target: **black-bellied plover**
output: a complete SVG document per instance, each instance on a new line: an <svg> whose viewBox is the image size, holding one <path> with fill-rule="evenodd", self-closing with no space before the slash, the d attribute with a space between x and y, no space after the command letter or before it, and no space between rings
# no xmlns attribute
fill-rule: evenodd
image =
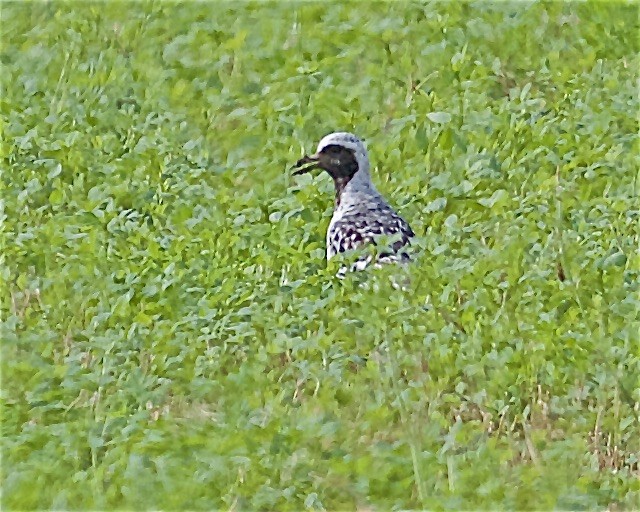
<svg viewBox="0 0 640 512"><path fill-rule="evenodd" d="M334 181L336 195L334 212L326 236L326 252L328 260L338 253L352 250L367 244L375 244L380 237L387 237L388 248L381 248L376 261L381 263L410 261L405 249L414 233L409 225L385 200L372 184L369 171L370 164L367 151L362 141L353 134L345 132L335 132L326 136L319 142L316 153L311 156L305 156L296 162L294 175L302 174L317 168L327 171ZM356 262L354 269L361 270L371 262L370 254Z"/></svg>

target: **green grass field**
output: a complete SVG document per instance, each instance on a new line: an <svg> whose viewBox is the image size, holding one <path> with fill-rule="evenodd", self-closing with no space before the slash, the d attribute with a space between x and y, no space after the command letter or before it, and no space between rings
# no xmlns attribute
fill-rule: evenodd
<svg viewBox="0 0 640 512"><path fill-rule="evenodd" d="M640 348L639 3L234 3L60 3L1 3L2 243L0 274L2 306L2 509L273 510L522 509L631 510L640 508ZM341 261L324 261L324 237L333 206L332 181L326 176L291 177L290 166L326 133L349 129L368 141L374 182L417 232L408 290L395 290L390 283L401 270L392 266L335 279Z"/></svg>

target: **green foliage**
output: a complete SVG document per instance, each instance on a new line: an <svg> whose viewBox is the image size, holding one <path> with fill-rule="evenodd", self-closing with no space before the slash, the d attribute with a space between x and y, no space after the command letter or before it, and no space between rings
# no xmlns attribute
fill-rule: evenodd
<svg viewBox="0 0 640 512"><path fill-rule="evenodd" d="M638 5L630 3L344 3L2 3L2 255L2 506L6 509L409 509L632 509L638 506L640 269L638 118ZM334 130L351 130L368 140L376 182L418 233L408 291L391 287L401 270L391 267L335 279L340 262L324 263L324 234L332 210L332 188L325 176L291 178L288 168L323 135Z"/></svg>

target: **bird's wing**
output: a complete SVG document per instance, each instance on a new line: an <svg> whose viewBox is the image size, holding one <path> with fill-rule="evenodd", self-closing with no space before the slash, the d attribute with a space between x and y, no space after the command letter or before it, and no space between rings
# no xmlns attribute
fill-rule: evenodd
<svg viewBox="0 0 640 512"><path fill-rule="evenodd" d="M394 254L407 244L414 233L408 223L389 207L385 205L360 211L349 212L333 224L328 239L331 251L334 254L352 250L369 243L375 244L375 239L382 235L387 236L399 235L397 240L393 242L391 249ZM391 256L389 254L382 253L380 257Z"/></svg>

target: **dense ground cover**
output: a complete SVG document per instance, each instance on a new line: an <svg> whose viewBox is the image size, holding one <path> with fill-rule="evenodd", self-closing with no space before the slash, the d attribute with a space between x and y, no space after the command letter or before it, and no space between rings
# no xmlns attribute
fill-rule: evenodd
<svg viewBox="0 0 640 512"><path fill-rule="evenodd" d="M2 506L6 509L180 509L378 509L403 508L632 509L638 506L639 308L638 6L624 3L369 3L360 5L307 3L4 3L2 7L2 266ZM368 140L375 181L418 234L409 290L392 289L393 267L335 280L338 263L324 261L324 233L331 213L332 189L325 176L291 179L287 168L325 133L349 129Z"/></svg>

